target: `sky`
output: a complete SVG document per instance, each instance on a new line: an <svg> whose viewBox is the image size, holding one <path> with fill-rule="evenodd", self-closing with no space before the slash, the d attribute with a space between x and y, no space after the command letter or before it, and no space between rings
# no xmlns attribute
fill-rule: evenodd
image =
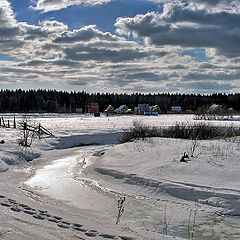
<svg viewBox="0 0 240 240"><path fill-rule="evenodd" d="M107 92L122 93L160 93L164 92L175 93L183 93L208 94L221 92L230 93L240 93L240 0L75 0L0 0L0 89L53 89L65 91Z"/></svg>

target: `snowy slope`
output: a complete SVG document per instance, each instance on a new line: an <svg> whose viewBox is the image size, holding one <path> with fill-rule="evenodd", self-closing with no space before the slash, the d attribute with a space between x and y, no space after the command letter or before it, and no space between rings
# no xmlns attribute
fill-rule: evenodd
<svg viewBox="0 0 240 240"><path fill-rule="evenodd" d="M239 215L239 196L240 186L238 182L239 165L238 163L240 147L239 142L211 141L202 141L196 152L196 157L185 163L179 161L184 152L189 152L192 144L190 140L165 139L159 138L140 140L135 142L116 145L118 136L136 120L152 126L170 126L177 122L193 121L194 115L164 115L156 117L134 116L119 116L95 118L88 115L33 114L31 120L41 124L53 133L55 137L48 137L34 142L32 149L25 151L16 143L20 132L15 129L6 129L0 128L0 140L5 140L5 144L0 145L0 210L0 236L4 239L29 239L170 239L176 237L202 239L239 239L239 218L230 215ZM122 197L126 197L125 208L119 225L116 225L117 201ZM240 126L240 121L215 121L210 124ZM4 119L12 119L14 114L5 114ZM21 115L16 115L17 122L21 119Z"/></svg>
<svg viewBox="0 0 240 240"><path fill-rule="evenodd" d="M240 170L239 158L240 154L240 146L238 142L231 143L223 141L201 141L198 151L198 157L190 158L187 163L179 161L184 152L187 152L192 143L191 140L167 139L154 139L119 145L105 153L95 164L95 170L99 173L110 176L117 179L124 179L124 182L135 185L141 185L144 191L149 188L151 189L147 196L160 198L163 192L175 197L186 200L193 201L200 203L205 203L212 206L219 207L219 212L225 214L240 215L240 186L238 177Z"/></svg>

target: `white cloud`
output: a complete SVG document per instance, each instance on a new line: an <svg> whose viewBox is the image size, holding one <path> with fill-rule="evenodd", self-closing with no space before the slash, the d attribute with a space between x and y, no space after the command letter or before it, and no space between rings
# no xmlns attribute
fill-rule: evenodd
<svg viewBox="0 0 240 240"><path fill-rule="evenodd" d="M53 20L49 21L51 20L46 20L42 22L41 21L41 25L43 29L43 30L51 32L58 32L60 33L68 30L68 26L65 24L64 23Z"/></svg>
<svg viewBox="0 0 240 240"><path fill-rule="evenodd" d="M46 85L78 90L83 87L87 91L97 90L106 91L127 91L156 92L161 91L202 92L206 93L214 91L214 85L220 90L233 92L239 84L240 76L239 62L240 62L239 50L236 39L239 35L238 19L240 15L230 12L210 12L203 9L194 9L193 5L174 5L166 3L162 14L154 12L143 15L138 15L133 18L119 18L116 23L119 34L132 34L136 37L143 37L147 44L141 42L126 39L125 37L102 31L91 25L70 31L67 25L61 22L47 20L40 22L38 26L16 21L10 5L6 0L0 0L0 47L1 53L5 53L18 59L18 61L0 61L0 80L5 83L11 79L13 85L20 86L33 82L32 86ZM187 49L193 49L200 46L206 47L206 55L212 59L208 62L197 62L190 56L183 56L179 53ZM220 2L213 7L220 7Z"/></svg>
<svg viewBox="0 0 240 240"><path fill-rule="evenodd" d="M113 1L114 0L38 0L36 6L31 8L36 10L40 10L44 12L54 11L69 7L69 6L76 5L82 5L80 4L89 5L94 5L101 4Z"/></svg>
<svg viewBox="0 0 240 240"><path fill-rule="evenodd" d="M240 11L240 1L238 0L148 0L156 3L160 3L165 5L165 7L169 6L178 5L184 6L189 8L193 10L201 9L202 10L204 9L209 12L221 12L223 11L233 13L239 13Z"/></svg>
<svg viewBox="0 0 240 240"><path fill-rule="evenodd" d="M0 27L13 27L15 26L17 22L16 22L13 10L11 8L10 3L6 0L1 0L0 3Z"/></svg>
<svg viewBox="0 0 240 240"><path fill-rule="evenodd" d="M168 45L184 47L209 48L216 48L217 53L231 58L240 56L239 41L240 43L240 30L239 26L240 18L240 13L232 13L223 11L215 13L214 12L210 12L204 9L195 9L191 8L187 5L175 5L171 4L165 6L163 13L159 13L153 12L136 16L132 18L125 18L121 17L117 19L115 25L119 34L127 34L125 35L133 34L134 37L141 37L145 39L146 43L158 46Z"/></svg>
<svg viewBox="0 0 240 240"><path fill-rule="evenodd" d="M23 45L23 42L17 37L21 34L17 25L14 14L8 1L6 0L1 0L0 5L0 49L2 53L6 53L9 51L14 50L14 49Z"/></svg>
<svg viewBox="0 0 240 240"><path fill-rule="evenodd" d="M86 26L80 29L75 30L66 32L66 31L57 36L54 40L55 43L65 43L83 42L90 41L93 39L103 40L108 41L112 41L125 40L124 38L118 37L110 33L106 33L99 30L95 28L95 25L88 25L90 26Z"/></svg>

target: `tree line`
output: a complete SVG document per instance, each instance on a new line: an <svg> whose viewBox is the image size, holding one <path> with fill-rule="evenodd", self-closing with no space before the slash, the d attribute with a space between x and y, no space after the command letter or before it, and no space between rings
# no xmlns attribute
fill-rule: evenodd
<svg viewBox="0 0 240 240"><path fill-rule="evenodd" d="M110 103L115 109L121 105L125 104L132 109L139 104L143 103L147 103L150 105L164 105L169 111L172 106L181 106L183 111L188 110L196 111L200 107L213 104L217 104L222 105L228 108L232 108L237 111L240 111L240 93L230 94L220 93L216 93L208 95L192 94L182 94L178 93L174 94L166 93L157 93L155 94L151 93L147 94L137 93L127 94L105 93L88 93L84 91L78 92L73 91L69 92L65 91L47 90L22 90L20 89L16 90L0 90L0 112L18 112L22 113L37 112L43 113L47 112L60 113L72 113L76 111L76 108L82 108L84 110L86 105L90 102L98 102L100 111L103 111Z"/></svg>

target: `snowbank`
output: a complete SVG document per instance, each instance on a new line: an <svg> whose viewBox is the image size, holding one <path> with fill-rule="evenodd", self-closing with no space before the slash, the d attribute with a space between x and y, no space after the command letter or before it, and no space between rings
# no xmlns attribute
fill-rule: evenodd
<svg viewBox="0 0 240 240"><path fill-rule="evenodd" d="M240 216L240 185L238 179L240 168L239 162L240 148L238 143L230 143L222 141L201 141L198 149L198 157L191 158L189 162L180 162L180 159L184 152L187 152L193 143L189 140L167 139L156 139L137 141L133 143L121 144L106 152L95 164L95 171L102 175L106 175L132 185L140 186L145 195L160 199L163 193L171 196L185 200L192 201L216 207L219 213ZM219 153L215 150L219 147Z"/></svg>
<svg viewBox="0 0 240 240"><path fill-rule="evenodd" d="M8 170L8 166L4 161L0 160L0 173L3 172L7 171Z"/></svg>

